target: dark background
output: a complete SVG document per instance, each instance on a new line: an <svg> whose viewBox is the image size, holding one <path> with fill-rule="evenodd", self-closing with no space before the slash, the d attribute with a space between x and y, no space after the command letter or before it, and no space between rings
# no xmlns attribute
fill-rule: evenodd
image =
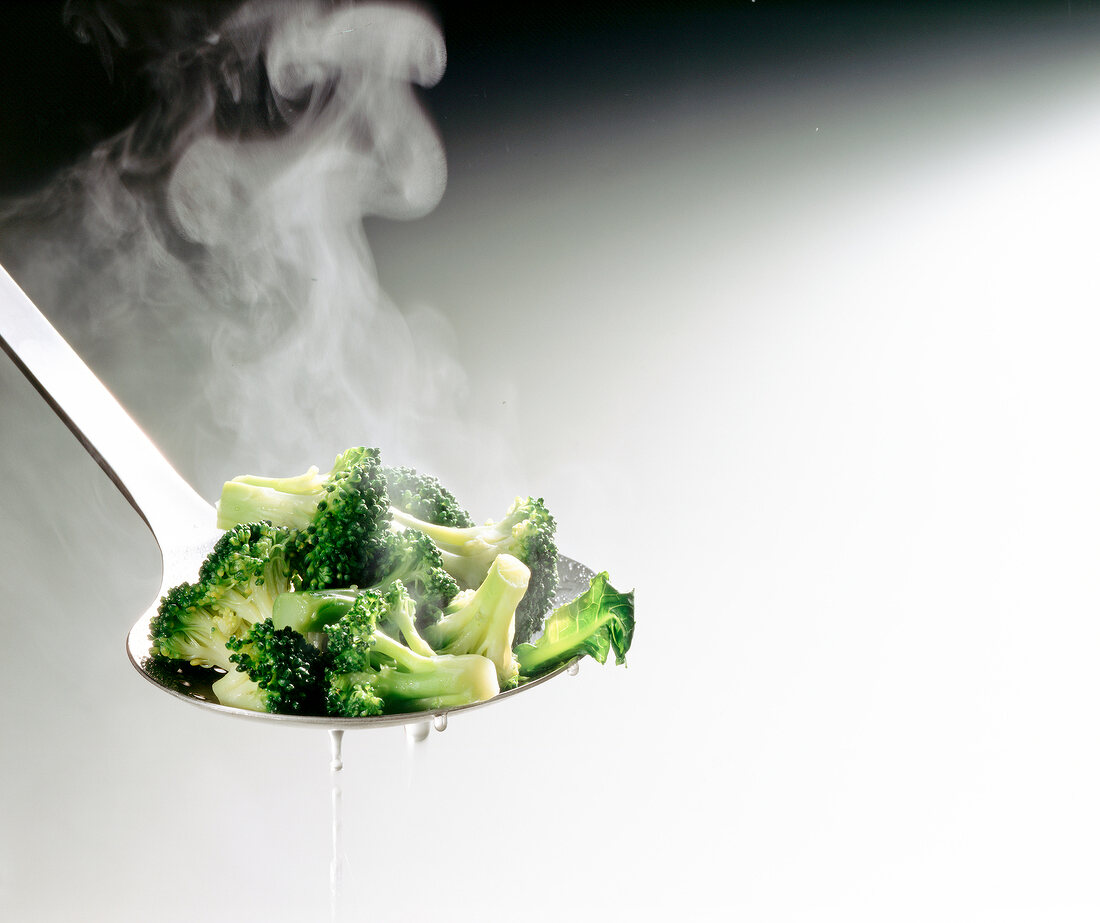
<svg viewBox="0 0 1100 923"><path fill-rule="evenodd" d="M917 45L966 39L987 30L1010 35L1065 28L1068 19L1096 19L1096 2L908 3L809 3L745 0L727 3L519 4L505 15L496 4L436 2L427 5L442 25L448 49L449 64L443 82L426 96L444 137L481 128L505 107L523 106L544 111L569 108L589 97L641 94L659 82L682 81L685 85L750 80L762 70L781 77L825 60L851 69L853 78L874 81L874 54L899 44ZM98 142L129 125L154 99L152 62L205 34L236 2L141 3L134 0L17 0L4 4L0 64L0 197L28 192Z"/></svg>

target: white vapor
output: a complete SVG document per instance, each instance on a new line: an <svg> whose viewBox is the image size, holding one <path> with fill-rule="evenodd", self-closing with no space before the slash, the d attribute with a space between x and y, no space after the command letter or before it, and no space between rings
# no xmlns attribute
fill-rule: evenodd
<svg viewBox="0 0 1100 923"><path fill-rule="evenodd" d="M362 220L370 215L404 220L426 214L439 202L446 184L446 161L440 139L417 99L415 87L432 87L443 75L446 55L442 35L431 17L405 4L246 3L191 45L177 44L161 60L155 109L125 133L101 145L42 193L7 206L0 217L0 258L195 485L210 496L225 478L248 470L290 474L311 464L323 465L349 444L378 445L389 462L444 470L447 456L490 437L462 418L466 376L452 351L450 326L436 311L404 312L388 300L379 285Z"/></svg>

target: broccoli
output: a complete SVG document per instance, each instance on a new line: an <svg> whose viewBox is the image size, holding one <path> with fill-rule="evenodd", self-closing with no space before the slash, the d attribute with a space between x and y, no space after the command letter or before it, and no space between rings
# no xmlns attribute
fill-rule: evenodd
<svg viewBox="0 0 1100 923"><path fill-rule="evenodd" d="M289 627L306 637L322 635L325 626L334 622L343 616L366 590L355 587L318 590L300 590L283 594L276 599L273 609L273 621L277 628Z"/></svg>
<svg viewBox="0 0 1100 923"><path fill-rule="evenodd" d="M290 628L277 629L270 618L252 626L245 636L231 638L226 645L231 652L232 668L221 678L213 683L211 688L221 704L250 710L286 714L324 714L323 677L323 653Z"/></svg>
<svg viewBox="0 0 1100 923"><path fill-rule="evenodd" d="M515 612L527 589L531 571L520 560L508 553L496 556L484 581L477 590L467 590L457 596L447 608L439 622L425 629L425 635L434 649L441 654L480 654L492 660L502 689L510 688L518 683L519 667L512 650L515 627Z"/></svg>
<svg viewBox="0 0 1100 923"><path fill-rule="evenodd" d="M321 644L326 643L324 633L327 627L341 619L366 595L385 596L389 590L399 587L400 593L392 597L391 604L378 614L378 627L399 638L414 652L429 656L435 653L419 633L415 621L416 604L400 582L395 580L386 588L359 588L355 587L300 591L283 594L276 601L272 619L277 628L288 628Z"/></svg>
<svg viewBox="0 0 1100 923"><path fill-rule="evenodd" d="M270 617L277 596L294 588L299 578L295 554L296 532L267 522L253 522L233 526L223 533L199 569L199 584L204 586L218 609L238 616L250 625Z"/></svg>
<svg viewBox="0 0 1100 923"><path fill-rule="evenodd" d="M532 679L566 663L575 658L586 654L603 664L610 652L614 652L617 664L623 664L632 642L634 629L634 593L618 593L608 582L608 574L604 572L593 577L588 590L572 602L557 609L547 617L542 634L535 642L517 645L515 653L523 679Z"/></svg>
<svg viewBox="0 0 1100 923"><path fill-rule="evenodd" d="M387 533L377 557L365 570L365 586L301 591L280 597L275 606L276 625L291 627L303 634L317 632L347 611L361 593L371 589L384 594L395 582L400 581L415 604L409 619L397 621L395 616L384 628L398 630L412 649L427 655L434 653L419 634L418 625L429 625L439 620L444 607L457 595L459 588L455 580L443 567L440 551L428 537L416 530Z"/></svg>
<svg viewBox="0 0 1100 923"><path fill-rule="evenodd" d="M169 589L161 600L157 613L150 622L151 649L154 657L186 662L194 666L213 667L229 670L233 668L227 643L234 637L247 631L248 624L235 615L221 611L215 605L213 597L202 584L184 584Z"/></svg>
<svg viewBox="0 0 1100 923"><path fill-rule="evenodd" d="M537 631L556 591L558 580L558 555L555 539L556 524L542 499L517 498L501 521L463 528L441 526L418 519L398 509L392 510L392 526L416 529L423 532L440 548L444 567L463 588L471 589L480 586L497 554L507 553L516 557L531 570L531 579L527 591L516 612L515 634L517 642L525 642Z"/></svg>
<svg viewBox="0 0 1100 923"><path fill-rule="evenodd" d="M500 692L493 662L479 655L425 655L417 653L384 632L380 626L391 619L390 609L409 606L408 594L397 580L384 595L374 591L364 592L339 620L324 627L329 661L326 682L326 705L328 714L341 717L358 717L463 706L488 699Z"/></svg>
<svg viewBox="0 0 1100 923"><path fill-rule="evenodd" d="M439 621L443 608L458 594L460 588L454 577L445 569L442 552L427 535L417 529L406 529L398 532L390 531L381 543L377 557L369 566L365 575L364 585L383 592L396 581L400 580L414 600L419 624L426 625Z"/></svg>
<svg viewBox="0 0 1100 923"><path fill-rule="evenodd" d="M622 664L634 634L633 593L619 594L600 573L583 596L547 615L559 583L555 522L542 499L517 498L500 521L477 526L438 480L409 468L382 466L378 449L359 448L344 451L325 475L315 468L292 478L239 477L225 483L217 509L219 527L226 530L199 569L198 579L167 590L151 623L148 670L167 685L209 689L223 705L267 713L359 717L448 709L481 702L587 654L604 663L612 651Z"/></svg>
<svg viewBox="0 0 1100 923"><path fill-rule="evenodd" d="M272 478L244 475L225 483L217 506L218 528L227 528L235 524L265 520L296 531L296 540L305 585L316 589L360 583L366 562L376 557L388 527L389 507L378 449L351 448L338 456L330 472L321 475L315 467L295 478Z"/></svg>
<svg viewBox="0 0 1100 923"><path fill-rule="evenodd" d="M244 635L252 624L270 617L278 594L294 589L294 570L288 558L288 548L293 536L289 530L266 523L250 523L235 526L222 534L201 566L197 583L175 586L165 594L150 625L150 635L153 651L164 657L203 666L215 666L225 670L233 669L226 643Z"/></svg>
<svg viewBox="0 0 1100 923"><path fill-rule="evenodd" d="M387 491L390 504L405 513L433 524L463 528L473 526L474 522L467 511L460 506L455 496L434 477L420 473L411 467L387 466L383 468L386 479Z"/></svg>

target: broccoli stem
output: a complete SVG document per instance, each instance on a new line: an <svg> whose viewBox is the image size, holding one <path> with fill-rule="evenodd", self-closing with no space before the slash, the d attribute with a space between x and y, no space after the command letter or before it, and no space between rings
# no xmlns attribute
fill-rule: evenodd
<svg viewBox="0 0 1100 923"><path fill-rule="evenodd" d="M462 655L423 655L411 650L379 630L374 636L373 653L393 660L393 665L383 664L374 680L374 689L385 700L399 699L416 709L425 709L465 705L491 698L500 691L495 665L485 657L476 654Z"/></svg>
<svg viewBox="0 0 1100 923"><path fill-rule="evenodd" d="M234 665L230 665L230 671L211 685L211 690L221 705L260 712L267 712L267 693L245 673L238 671Z"/></svg>
<svg viewBox="0 0 1100 923"><path fill-rule="evenodd" d="M526 594L531 574L530 569L512 554L501 554L496 557L480 587L475 591L467 591L452 602L439 622L425 629L428 640L438 652L449 654L477 653L494 661L502 689L514 685L518 678L518 666L512 651L517 608Z"/></svg>
<svg viewBox="0 0 1100 923"><path fill-rule="evenodd" d="M492 525L463 528L436 525L419 520L397 509L391 509L391 519L393 524L399 527L416 529L427 534L439 549L445 570L464 586L470 588L478 586L483 579L492 561L498 552L497 544L507 538L507 533L496 531Z"/></svg>
<svg viewBox="0 0 1100 923"><path fill-rule="evenodd" d="M239 523L270 521L297 530L305 529L311 524L317 512L318 503L323 495L324 480L317 477L317 468L311 468L307 474L285 479L265 478L246 476L227 482L223 487L217 508L217 527L225 529ZM312 489L305 489L312 484Z"/></svg>
<svg viewBox="0 0 1100 923"><path fill-rule="evenodd" d="M324 627L338 621L364 592L354 588L323 590L302 590L282 594L277 597L272 608L272 618L276 628L290 627L304 636L322 631Z"/></svg>

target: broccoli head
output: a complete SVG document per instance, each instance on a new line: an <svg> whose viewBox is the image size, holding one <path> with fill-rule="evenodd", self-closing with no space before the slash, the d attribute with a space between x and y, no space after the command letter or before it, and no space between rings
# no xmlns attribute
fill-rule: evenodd
<svg viewBox="0 0 1100 923"><path fill-rule="evenodd" d="M414 528L398 531L390 531L380 545L378 555L368 568L364 585L384 592L397 580L403 584L415 602L418 622L422 625L432 624L440 618L443 608L450 603L460 589L454 577L445 569L442 552L427 535Z"/></svg>
<svg viewBox="0 0 1100 923"><path fill-rule="evenodd" d="M264 520L295 530L304 583L313 589L361 583L365 562L377 556L378 546L386 533L389 517L389 504L378 450L358 447L348 450L337 457L331 470L323 475L315 467L297 477L275 478L244 475L225 483L217 507L219 528L227 528L235 524Z"/></svg>
<svg viewBox="0 0 1100 923"><path fill-rule="evenodd" d="M472 589L480 586L496 556L505 552L521 560L531 571L530 584L516 614L515 634L518 642L525 642L537 631L557 589L558 579L558 553L555 539L556 523L542 499L516 498L503 519L478 526L462 528L442 526L420 520L400 510L392 510L392 521L395 526L416 529L425 533L441 551L444 567L463 588Z"/></svg>
<svg viewBox="0 0 1100 923"><path fill-rule="evenodd" d="M149 627L153 651L164 657L206 667L214 666L227 670L232 669L226 644L229 640L243 636L251 625L271 617L276 596L294 588L294 570L288 559L288 548L293 536L289 530L264 523L249 523L235 526L223 533L201 566L197 583L177 585L165 594Z"/></svg>
<svg viewBox="0 0 1100 923"><path fill-rule="evenodd" d="M399 580L393 581L386 589L356 587L298 591L283 594L276 600L273 617L276 628L289 628L322 646L327 644L324 633L328 627L342 618L366 595L385 597L388 604L377 612L378 627L401 640L414 651L429 656L435 653L418 631L415 620L416 604Z"/></svg>
<svg viewBox="0 0 1100 923"><path fill-rule="evenodd" d="M227 643L232 667L226 675L212 684L212 690L221 704L250 710L284 714L324 714L323 675L323 653L290 628L277 629L270 618L252 626L245 636L231 638Z"/></svg>
<svg viewBox="0 0 1100 923"><path fill-rule="evenodd" d="M157 614L150 621L151 650L154 656L174 661L183 661L194 666L215 667L225 670L233 668L227 643L233 638L246 632L249 624L233 614L220 610L205 587L200 584L181 584L169 590L160 601Z"/></svg>
<svg viewBox="0 0 1100 923"><path fill-rule="evenodd" d="M480 655L427 655L416 652L384 631L381 626L395 618L391 610L395 607L409 607L410 600L399 580L384 594L373 591L364 592L341 618L325 627L329 660L326 684L326 707L330 716L357 717L456 707L486 700L500 692L493 663Z"/></svg>
<svg viewBox="0 0 1100 923"><path fill-rule="evenodd" d="M475 525L468 512L461 507L454 495L435 478L418 472L411 467L385 466L384 470L389 501L392 506L416 518L439 525L458 527L469 527Z"/></svg>
<svg viewBox="0 0 1100 923"><path fill-rule="evenodd" d="M199 585L204 587L218 610L236 615L250 624L270 618L277 596L294 588L298 579L296 560L296 534L289 529L266 522L252 522L233 526L221 535L199 570Z"/></svg>

